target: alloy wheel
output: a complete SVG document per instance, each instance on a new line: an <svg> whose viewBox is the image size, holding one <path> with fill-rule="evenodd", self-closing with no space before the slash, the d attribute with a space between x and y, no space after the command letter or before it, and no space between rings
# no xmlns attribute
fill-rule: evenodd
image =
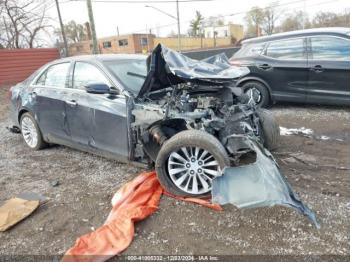
<svg viewBox="0 0 350 262"><path fill-rule="evenodd" d="M37 146L38 142L38 135L39 135L35 126L35 124L31 118L27 116L24 116L21 122L21 129L23 137L26 143L29 147L34 148Z"/></svg>
<svg viewBox="0 0 350 262"><path fill-rule="evenodd" d="M245 95L246 93L249 97L251 101L252 100L256 103L254 104L259 104L262 100L262 93L255 87L253 87L248 89L245 91Z"/></svg>
<svg viewBox="0 0 350 262"><path fill-rule="evenodd" d="M206 150L198 147L183 147L178 150L170 154L168 161L168 173L171 179L176 186L184 192L196 195L204 194L210 192L212 187L212 180L216 177L220 175L220 168L219 164L212 154Z"/></svg>

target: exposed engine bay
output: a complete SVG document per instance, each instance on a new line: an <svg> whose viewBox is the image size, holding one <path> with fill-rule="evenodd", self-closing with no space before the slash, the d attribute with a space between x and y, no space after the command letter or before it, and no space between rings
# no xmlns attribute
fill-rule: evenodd
<svg viewBox="0 0 350 262"><path fill-rule="evenodd" d="M154 161L157 153L157 147L160 147L168 138L181 131L188 129L202 130L217 137L226 148L232 160L237 160L240 154L245 153L247 149L244 144L239 145L235 139L235 135L243 135L241 134L253 135L259 138L260 133L259 118L255 111L254 105L246 103L248 99L247 95L242 94L240 89L234 87L200 86L187 83L185 84L179 84L174 88L165 89L149 93L142 103L135 103L132 113L134 120L132 124L135 134L139 143L138 148L143 147L150 159ZM142 152L138 151L135 157L142 157Z"/></svg>
<svg viewBox="0 0 350 262"><path fill-rule="evenodd" d="M278 123L267 110L257 108L252 97L242 93L241 89L235 86L236 80L247 72L230 66L226 56L222 55L199 61L193 60L160 45L155 50L149 58L149 72L139 94L133 101L130 124L134 150L132 158L139 162L147 163L155 168L160 184L171 194L183 196L207 196L211 194L213 203L225 204L230 203L238 207L245 208L279 205L291 207L306 216L319 228L315 215L309 208L300 201L280 171L277 163L269 151L277 146L280 133ZM251 153L255 155L254 162L238 165L242 156Z"/></svg>

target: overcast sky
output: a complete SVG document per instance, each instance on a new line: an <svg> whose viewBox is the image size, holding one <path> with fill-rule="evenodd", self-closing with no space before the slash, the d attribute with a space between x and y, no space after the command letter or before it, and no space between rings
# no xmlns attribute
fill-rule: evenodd
<svg viewBox="0 0 350 262"><path fill-rule="evenodd" d="M165 26L171 24L176 24L176 20L161 13L153 9L145 7L146 3L106 3L109 1L119 1L117 0L102 0L105 2L93 2L93 8L97 34L98 37L116 35L118 26L120 34L137 33L144 33L151 28L153 33L165 36L172 31L176 32L177 28L176 25L170 26ZM181 2L180 7L181 33L186 33L188 29L190 20L194 18L196 9L205 17L245 12L254 6L266 7L273 0L213 0L213 1ZM289 12L305 9L312 17L316 12L321 11L340 12L347 8L350 8L350 0L307 0L303 1L293 0L279 0L280 8L286 15ZM79 23L85 23L88 19L86 1L74 0L59 0L64 23L73 20ZM149 4L175 16L176 16L176 3L149 3ZM47 0L47 4L50 8L47 13L54 19L58 28L57 12L55 6L51 4L55 0ZM226 22L240 23L244 24L244 14L230 16L225 16ZM133 2L138 0L129 0ZM154 0L158 2L163 0Z"/></svg>

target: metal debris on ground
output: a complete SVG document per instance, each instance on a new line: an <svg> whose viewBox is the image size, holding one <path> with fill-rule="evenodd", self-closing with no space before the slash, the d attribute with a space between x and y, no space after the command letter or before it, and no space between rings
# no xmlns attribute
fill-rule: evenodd
<svg viewBox="0 0 350 262"><path fill-rule="evenodd" d="M212 197L212 202L217 203L222 205L231 203L239 208L248 208L263 207L277 205L281 205L293 208L309 218L318 229L320 226L316 219L315 213L304 204L293 191L287 180L281 173L278 165L269 151L261 146L258 142L252 140L246 137L242 137L242 141L246 143L249 148L256 153L256 162L247 165L234 167L228 167L223 170L223 175L213 180Z"/></svg>

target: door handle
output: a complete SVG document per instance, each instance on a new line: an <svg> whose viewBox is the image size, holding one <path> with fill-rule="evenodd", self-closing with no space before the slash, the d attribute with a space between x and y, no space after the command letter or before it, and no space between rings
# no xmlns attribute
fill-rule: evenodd
<svg viewBox="0 0 350 262"><path fill-rule="evenodd" d="M324 71L324 68L320 65L315 65L314 67L310 68L310 70L316 72L316 73L320 73Z"/></svg>
<svg viewBox="0 0 350 262"><path fill-rule="evenodd" d="M37 93L34 91L29 94L34 98L37 96Z"/></svg>
<svg viewBox="0 0 350 262"><path fill-rule="evenodd" d="M272 68L269 64L260 64L262 65L258 65L258 69L259 68L263 70L268 70Z"/></svg>
<svg viewBox="0 0 350 262"><path fill-rule="evenodd" d="M69 101L65 101L68 105L72 106L76 106L79 104L74 100L67 100Z"/></svg>

